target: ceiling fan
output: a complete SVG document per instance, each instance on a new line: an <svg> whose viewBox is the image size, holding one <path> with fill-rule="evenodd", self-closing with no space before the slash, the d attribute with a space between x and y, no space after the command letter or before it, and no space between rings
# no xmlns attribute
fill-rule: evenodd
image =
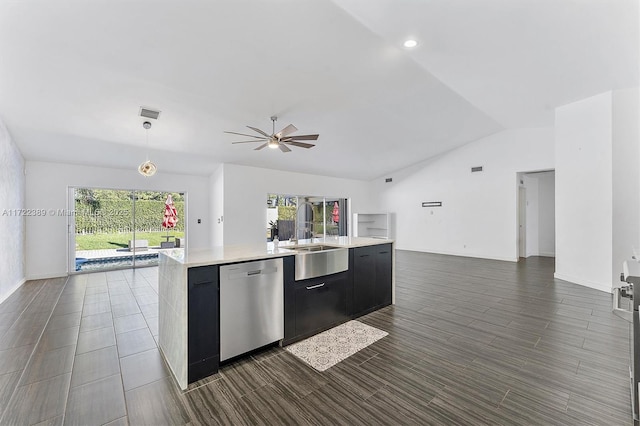
<svg viewBox="0 0 640 426"><path fill-rule="evenodd" d="M232 144L249 143L262 142L264 143L253 150L260 150L267 147L274 149L279 149L284 153L292 151L287 145L309 149L316 145L309 143L299 142L305 140L318 140L319 134L291 136L291 134L298 130L292 123L276 133L275 130L275 124L277 120L277 116L272 116L273 129L271 135L257 128L250 126L247 127L262 136L225 131L226 133L254 138L254 140L232 142Z"/></svg>

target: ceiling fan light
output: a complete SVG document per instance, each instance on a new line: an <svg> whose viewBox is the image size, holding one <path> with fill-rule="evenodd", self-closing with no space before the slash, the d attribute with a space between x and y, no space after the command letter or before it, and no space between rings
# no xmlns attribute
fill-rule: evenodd
<svg viewBox="0 0 640 426"><path fill-rule="evenodd" d="M157 169L156 165L152 162L148 160L142 163L141 163L138 169L139 173L144 176L146 177L150 177L154 175L156 173Z"/></svg>
<svg viewBox="0 0 640 426"><path fill-rule="evenodd" d="M272 149L278 149L279 147L279 142L275 139L270 139L268 143L268 147Z"/></svg>
<svg viewBox="0 0 640 426"><path fill-rule="evenodd" d="M412 39L408 39L402 44L407 48L412 48L416 47L418 43L416 40Z"/></svg>

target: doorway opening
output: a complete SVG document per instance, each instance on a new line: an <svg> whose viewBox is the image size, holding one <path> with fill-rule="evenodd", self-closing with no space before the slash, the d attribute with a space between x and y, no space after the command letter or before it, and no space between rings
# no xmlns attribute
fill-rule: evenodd
<svg viewBox="0 0 640 426"><path fill-rule="evenodd" d="M522 172L517 174L518 188L517 222L518 230L518 240L517 244L518 258L525 258L531 256L555 257L555 170L544 170L540 171Z"/></svg>
<svg viewBox="0 0 640 426"><path fill-rule="evenodd" d="M146 191L72 187L69 191L69 232L69 271L86 272L153 266L158 265L158 250L162 248L184 248L186 243L185 237L185 194L176 192Z"/></svg>

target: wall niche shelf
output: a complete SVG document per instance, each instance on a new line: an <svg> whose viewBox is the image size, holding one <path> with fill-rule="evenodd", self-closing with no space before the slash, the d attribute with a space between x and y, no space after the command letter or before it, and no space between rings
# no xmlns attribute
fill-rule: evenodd
<svg viewBox="0 0 640 426"><path fill-rule="evenodd" d="M390 230L390 217L389 213L353 213L353 221L354 237L367 237L374 238L389 239L391 235Z"/></svg>

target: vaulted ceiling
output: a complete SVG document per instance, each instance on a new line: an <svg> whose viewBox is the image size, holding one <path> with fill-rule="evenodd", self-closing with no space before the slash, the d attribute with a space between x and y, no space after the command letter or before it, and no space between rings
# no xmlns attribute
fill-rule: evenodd
<svg viewBox="0 0 640 426"><path fill-rule="evenodd" d="M608 90L638 85L638 1L630 0L143 0L0 0L0 115L26 159L134 169L146 156L145 131L138 113L140 105L163 111L149 132L150 156L161 172L208 174L221 162L370 180L509 127L552 127L554 107ZM222 131L250 132L246 124L271 132L270 115L279 115L278 128L293 122L301 133L320 133L316 147L284 153L277 150L254 151L251 144L231 145L237 138ZM413 50L402 47L407 37L419 41Z"/></svg>

